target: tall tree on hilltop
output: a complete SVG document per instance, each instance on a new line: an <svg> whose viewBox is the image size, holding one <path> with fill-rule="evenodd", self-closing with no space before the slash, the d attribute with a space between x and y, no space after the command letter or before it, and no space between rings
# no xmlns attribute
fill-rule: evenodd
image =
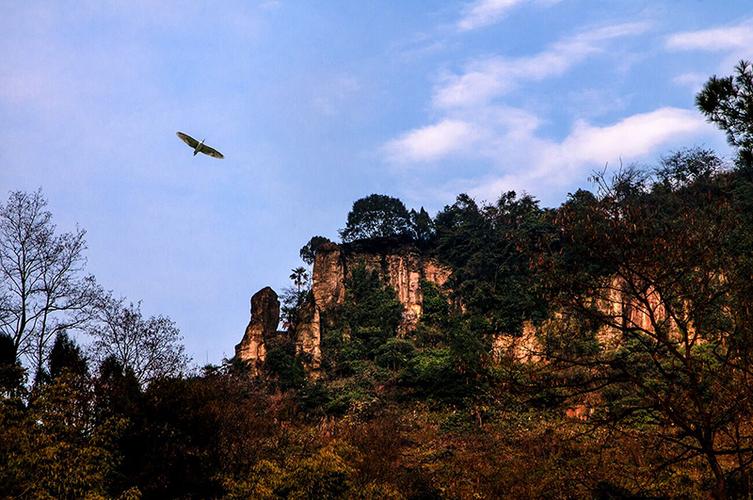
<svg viewBox="0 0 753 500"><path fill-rule="evenodd" d="M362 239L381 238L401 238L410 236L411 228L410 215L403 202L396 198L383 195L373 194L355 201L348 215L345 228L339 231L344 243Z"/></svg>
<svg viewBox="0 0 753 500"><path fill-rule="evenodd" d="M712 76L705 84L703 88L696 97L696 104L709 121L713 122L720 128L726 132L728 142L739 149L739 158L742 164L748 166L753 166L753 66L750 61L741 60L735 68L735 74L727 77Z"/></svg>
<svg viewBox="0 0 753 500"><path fill-rule="evenodd" d="M39 190L33 193L18 191L11 193L6 204L0 206L0 331L10 336L14 343L17 357L27 360L36 373L41 373L52 340L58 332L82 328L92 317L94 304L101 291L92 275L84 275L85 258L83 253L86 247L84 229L58 234L50 212L46 210L47 201Z"/></svg>
<svg viewBox="0 0 753 500"><path fill-rule="evenodd" d="M433 239L435 235L435 227L434 222L431 217L425 209L422 206L418 212L412 209L410 212L411 228L414 240L420 245L424 245L430 243Z"/></svg>
<svg viewBox="0 0 753 500"><path fill-rule="evenodd" d="M487 322L489 331L514 335L520 332L524 320L545 316L546 306L536 284L535 268L532 264L535 247L553 231L537 201L528 195L518 197L514 192L502 193L496 204L480 206L466 194L459 195L455 203L444 208L436 217L436 248L439 258L453 269L449 284L457 303L462 302L468 313L477 315Z"/></svg>
<svg viewBox="0 0 753 500"><path fill-rule="evenodd" d="M299 253L301 258L305 263L309 265L313 265L315 259L316 253L320 246L325 243L329 243L331 241L327 238L322 236L313 236L305 246L301 248Z"/></svg>

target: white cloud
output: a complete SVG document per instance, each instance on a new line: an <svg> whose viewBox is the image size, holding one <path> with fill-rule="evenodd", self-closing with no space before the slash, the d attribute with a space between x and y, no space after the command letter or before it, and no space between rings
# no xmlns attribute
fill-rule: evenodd
<svg viewBox="0 0 753 500"><path fill-rule="evenodd" d="M639 34L647 31L649 24L642 22L636 22L608 26L580 33L555 43L545 50L532 56L516 58L493 57L471 62L463 74L448 76L435 90L433 100L437 107L448 108L480 104L514 89L523 81L537 81L562 74L591 55L605 51L604 42L612 39Z"/></svg>
<svg viewBox="0 0 753 500"><path fill-rule="evenodd" d="M525 0L479 0L467 6L463 16L458 23L458 30L465 31L471 30L492 24L506 15L508 11L523 2Z"/></svg>
<svg viewBox="0 0 753 500"><path fill-rule="evenodd" d="M722 57L719 62L719 71L723 74L727 74L736 63L742 59L750 59L753 55L753 20L749 19L735 25L716 27L700 30L675 33L667 37L665 41L665 49L679 51L693 51L721 53ZM692 72L687 72L673 78L673 82L678 85L688 87L695 92L699 90L709 75Z"/></svg>
<svg viewBox="0 0 753 500"><path fill-rule="evenodd" d="M496 147L489 159L493 161L497 158L514 159L521 168L492 174L469 189L471 194L482 199L494 199L500 192L512 189L532 191L536 194L556 192L576 179L583 179L591 169L607 164L614 165L621 161L630 162L641 160L661 148L680 140L699 135L707 131L709 127L698 114L690 110L668 107L663 107L650 112L631 115L615 123L604 126L595 126L583 121L577 122L569 134L562 141L554 141L538 137L534 132L512 137L509 132L501 132ZM496 168L505 168L503 164Z"/></svg>
<svg viewBox="0 0 753 500"><path fill-rule="evenodd" d="M457 28L461 31L468 31L494 24L506 16L510 10L529 0L478 0L467 5L460 20L458 21ZM560 0L539 0L535 3L546 5L557 4Z"/></svg>
<svg viewBox="0 0 753 500"><path fill-rule="evenodd" d="M669 36L666 41L666 47L670 49L681 50L724 51L738 50L740 49L747 50L753 47L753 22L747 21L738 25L700 30L676 33Z"/></svg>
<svg viewBox="0 0 753 500"><path fill-rule="evenodd" d="M601 163L623 156L629 158L646 155L661 145L673 139L695 133L703 128L704 120L694 111L669 107L664 107L651 112L632 115L612 125L597 128L584 122L577 122L570 135L560 144L558 157L567 159L568 163L578 164L589 163Z"/></svg>
<svg viewBox="0 0 753 500"><path fill-rule="evenodd" d="M477 139L478 135L474 127L465 121L452 119L445 119L436 124L412 130L386 144L385 149L389 157L395 162L422 162L436 160L468 147Z"/></svg>

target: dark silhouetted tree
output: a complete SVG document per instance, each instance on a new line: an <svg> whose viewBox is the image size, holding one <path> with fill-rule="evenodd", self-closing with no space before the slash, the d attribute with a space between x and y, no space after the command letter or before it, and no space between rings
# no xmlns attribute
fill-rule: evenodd
<svg viewBox="0 0 753 500"><path fill-rule="evenodd" d="M24 379L24 371L17 359L15 345L13 340L8 334L0 333L0 394L7 396L14 396L20 388Z"/></svg>
<svg viewBox="0 0 753 500"><path fill-rule="evenodd" d="M296 288L297 292L300 293L302 289L308 284L309 276L307 270L303 267L298 267L293 269L289 277L293 283Z"/></svg>
<svg viewBox="0 0 753 500"><path fill-rule="evenodd" d="M48 362L49 375L54 379L60 376L64 373L68 373L78 376L84 376L88 374L88 368L87 361L80 347L68 336L66 332L59 332L56 337L49 355Z"/></svg>
<svg viewBox="0 0 753 500"><path fill-rule="evenodd" d="M433 240L435 233L435 229L434 222L431 217L422 206L418 212L412 209L410 212L411 227L413 238L420 245L424 245L428 244Z"/></svg>
<svg viewBox="0 0 753 500"><path fill-rule="evenodd" d="M696 103L699 108L708 119L726 132L728 142L732 145L739 148L739 158L744 165L753 166L753 65L748 61L739 61L733 75L725 77L712 76L705 84L703 88L696 97Z"/></svg>
<svg viewBox="0 0 753 500"><path fill-rule="evenodd" d="M315 258L316 253L318 249L322 244L331 242L328 238L321 236L313 236L305 246L300 249L300 257L305 263L309 265L313 265Z"/></svg>
<svg viewBox="0 0 753 500"><path fill-rule="evenodd" d="M410 215L403 202L396 198L383 195L373 194L355 201L348 216L345 228L339 232L344 243L362 239L381 238L398 238L409 237L411 232L411 224Z"/></svg>

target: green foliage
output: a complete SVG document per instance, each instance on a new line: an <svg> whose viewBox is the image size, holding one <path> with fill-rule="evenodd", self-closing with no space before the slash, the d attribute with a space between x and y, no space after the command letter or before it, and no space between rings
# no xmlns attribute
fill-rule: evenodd
<svg viewBox="0 0 753 500"><path fill-rule="evenodd" d="M342 323L342 328L349 334L349 341L342 344L340 348L346 359L373 359L376 352L387 340L395 336L403 315L403 308L394 291L389 285L384 284L376 271L369 271L363 267L356 267L347 281L345 301L339 313Z"/></svg>
<svg viewBox="0 0 753 500"><path fill-rule="evenodd" d="M727 138L730 144L739 148L740 160L743 165L753 166L753 65L748 61L741 60L735 68L733 75L725 77L712 76L706 83L703 88L696 97L696 104L707 119L726 132Z"/></svg>
<svg viewBox="0 0 753 500"><path fill-rule="evenodd" d="M413 208L410 212L410 222L413 239L419 247L427 247L432 243L436 232L435 224L431 217L422 206L417 213Z"/></svg>
<svg viewBox="0 0 753 500"><path fill-rule="evenodd" d="M328 238L321 236L313 236L300 250L299 254L301 258L305 263L309 265L313 265L315 258L316 253L319 247L324 244L332 242Z"/></svg>
<svg viewBox="0 0 753 500"><path fill-rule="evenodd" d="M383 195L373 194L355 201L348 216L345 228L340 231L340 235L344 243L362 239L381 238L401 238L410 237L411 227L411 220L410 215L403 203L399 199Z"/></svg>
<svg viewBox="0 0 753 500"><path fill-rule="evenodd" d="M496 204L479 207L474 200L464 194L458 196L456 203L447 207L436 216L437 243L436 251L440 259L452 267L453 273L448 284L455 296L456 301L462 301L469 313L479 315L487 320L491 329L498 332L515 333L520 332L524 320L544 318L547 314L547 305L540 290L541 285L532 262L537 252L550 239L553 228L534 199L527 195L519 198L512 191L502 195Z"/></svg>
<svg viewBox="0 0 753 500"><path fill-rule="evenodd" d="M416 354L416 348L412 341L405 339L395 338L391 338L376 350L375 357L375 362L380 366L394 370L399 370L408 366Z"/></svg>
<svg viewBox="0 0 753 500"><path fill-rule="evenodd" d="M288 389L302 386L305 381L305 372L302 364L295 353L295 345L287 339L283 339L268 346L264 367L265 371L276 383L281 389Z"/></svg>
<svg viewBox="0 0 753 500"><path fill-rule="evenodd" d="M89 386L80 378L64 372L48 384L42 384L38 386L27 408L0 402L0 462L0 496L7 497L54 498L102 498L107 495L110 477L117 464L115 441L124 427L120 419L95 420L91 412L92 394Z"/></svg>
<svg viewBox="0 0 753 500"><path fill-rule="evenodd" d="M352 467L333 449L326 447L316 453L297 462L284 477L279 493L283 498L300 499L316 498L329 499L346 498L345 494L350 488L350 479L353 473Z"/></svg>

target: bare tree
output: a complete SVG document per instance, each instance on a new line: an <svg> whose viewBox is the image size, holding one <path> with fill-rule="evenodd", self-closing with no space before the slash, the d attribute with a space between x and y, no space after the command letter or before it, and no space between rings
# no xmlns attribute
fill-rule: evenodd
<svg viewBox="0 0 753 500"><path fill-rule="evenodd" d="M186 369L189 359L185 354L180 331L172 320L164 316L155 316L145 319L141 313L141 302L125 304L125 299L102 298L98 311L98 321L89 328L88 332L95 340L92 346L93 356L95 360L100 362L111 356L118 360L124 367L132 370L140 384L144 385L158 378L178 375Z"/></svg>
<svg viewBox="0 0 753 500"><path fill-rule="evenodd" d="M57 234L51 213L46 209L47 201L40 190L32 193L17 191L11 193L6 204L0 206L0 331L10 336L14 343L17 359L24 359L38 374L43 368L52 340L59 331L81 329L91 317L93 308L100 291L93 276L83 274L86 260L83 254L86 247L84 230L79 228L72 232Z"/></svg>

